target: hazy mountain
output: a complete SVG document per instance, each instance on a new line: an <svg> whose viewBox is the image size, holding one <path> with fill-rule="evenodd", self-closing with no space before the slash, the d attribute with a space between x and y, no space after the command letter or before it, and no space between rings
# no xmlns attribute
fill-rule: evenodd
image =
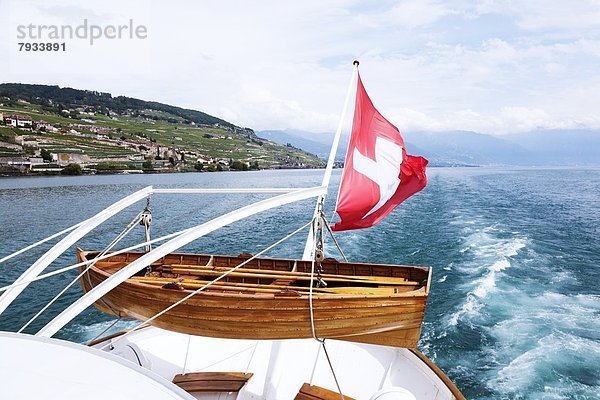
<svg viewBox="0 0 600 400"><path fill-rule="evenodd" d="M410 142L422 149L420 154L429 159L431 163L457 165L488 165L501 164L522 165L528 161L529 151L518 144L498 137L467 131L450 131L446 132L404 132L404 137L407 142L407 148L411 154L416 154L415 150L410 147Z"/></svg>
<svg viewBox="0 0 600 400"><path fill-rule="evenodd" d="M525 133L497 136L468 131L422 132L402 132L409 154L426 156L432 165L512 165L535 166L566 165L600 165L600 131L590 130L540 130ZM311 152L322 158L327 158L333 135L324 133L316 133L294 130L258 132L258 135L283 144L290 143L295 146ZM343 134L337 159L343 159L349 136Z"/></svg>
<svg viewBox="0 0 600 400"><path fill-rule="evenodd" d="M270 140L283 145L290 144L296 147L304 150L316 155L321 158L325 158L328 156L332 135L326 134L316 134L308 132L287 130L282 131L278 130L257 131L257 136L264 139ZM310 138L322 136L325 141L320 141Z"/></svg>
<svg viewBox="0 0 600 400"><path fill-rule="evenodd" d="M280 144L285 144L289 143L296 147L314 154L323 159L327 159L329 155L330 150L333 139L333 133L319 133L297 130L270 130L256 132L259 137L273 141ZM339 145L336 160L343 161L345 157L346 150L348 146L349 134L342 134ZM423 151L415 145L407 143L408 148L411 154L420 155Z"/></svg>
<svg viewBox="0 0 600 400"><path fill-rule="evenodd" d="M532 164L543 165L600 165L600 131L596 130L581 130L541 130L507 136L503 136L504 139L518 144L529 151Z"/></svg>

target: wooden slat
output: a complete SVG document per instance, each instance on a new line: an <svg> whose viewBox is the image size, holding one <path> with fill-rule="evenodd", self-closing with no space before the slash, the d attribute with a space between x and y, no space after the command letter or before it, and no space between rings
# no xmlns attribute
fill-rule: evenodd
<svg viewBox="0 0 600 400"><path fill-rule="evenodd" d="M237 392L244 386L245 382L233 381L193 381L189 382L185 382L177 383L176 385L190 393L205 392Z"/></svg>
<svg viewBox="0 0 600 400"><path fill-rule="evenodd" d="M222 372L194 372L196 373L179 374L174 377L173 382L181 388L191 393L206 392L238 392L254 374L250 373Z"/></svg>
<svg viewBox="0 0 600 400"><path fill-rule="evenodd" d="M305 382L300 389L299 393L296 395L295 400L340 400L340 394L336 392L317 386L311 385ZM355 400L352 398L344 395L344 400Z"/></svg>
<svg viewBox="0 0 600 400"><path fill-rule="evenodd" d="M321 263L326 274L339 274L385 276L400 277L410 280L414 280L419 281L427 279L429 267L385 264L379 264L355 262L339 262L334 259L326 259ZM290 270L295 263L299 272L310 272L310 261L302 261L291 259L258 258L248 263L248 267L255 267L262 268L263 266L278 270ZM193 254L201 258L197 265L205 265L209 264L208 260L212 257L224 261L226 266L237 265L241 262L246 261L251 255L230 256L199 254ZM122 261L126 260L130 262L145 254L142 252L132 252L124 255L117 255L108 259L111 261ZM173 253L157 261L165 264L176 262L182 255ZM82 251L86 258L91 259L100 252L88 251ZM185 261L179 264L191 264L191 261ZM184 256L189 258L190 254L184 254ZM189 259L195 263L197 259Z"/></svg>
<svg viewBox="0 0 600 400"><path fill-rule="evenodd" d="M209 286L206 290L216 290L246 292L265 293L279 294L283 291L293 291L302 294L309 294L309 288L300 286L265 284L258 284L220 281ZM392 295L405 292L415 288L405 286L401 287L375 287L377 288L366 287L313 288L314 294L339 294L378 295ZM134 276L131 279L137 282L162 286L171 283L179 283L183 288L191 290L197 289L211 282L206 280L148 277L142 277Z"/></svg>
<svg viewBox="0 0 600 400"><path fill-rule="evenodd" d="M366 275L354 275L332 274L324 273L320 275L324 278L341 278L349 280L363 280L367 279L375 281L393 281L394 284L409 281L403 277L384 276ZM245 266L241 268L248 272L266 273L289 276L310 276L310 272L300 272L288 270L285 271L272 269L262 269L250 268ZM183 264L172 264L170 265L165 265L165 267L189 268L194 269L209 269L216 270L218 271L231 269L226 267L215 267L199 265Z"/></svg>
<svg viewBox="0 0 600 400"><path fill-rule="evenodd" d="M227 380L247 382L253 375L252 373L234 372L193 372L191 373L182 374L178 374L173 378L173 383L177 383L189 381L198 381L202 380L215 381Z"/></svg>
<svg viewBox="0 0 600 400"><path fill-rule="evenodd" d="M406 285L410 286L419 285L419 283L414 281L408 281L403 278L397 278L391 277L387 278L368 276L354 276L323 274L320 276L326 281L336 282L355 283L385 285ZM241 268L229 274L230 276L260 278L279 279L283 278L306 281L310 279L310 273L293 272L289 272L269 270L262 270ZM172 266L163 266L163 270L175 273L200 275L219 276L230 270L230 268L191 266L181 266L173 264Z"/></svg>

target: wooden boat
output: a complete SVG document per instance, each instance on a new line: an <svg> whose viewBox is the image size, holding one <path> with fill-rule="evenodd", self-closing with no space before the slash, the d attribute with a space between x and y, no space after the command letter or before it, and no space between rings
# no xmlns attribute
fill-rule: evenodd
<svg viewBox="0 0 600 400"><path fill-rule="evenodd" d="M203 336L242 339L284 339L312 337L309 303L309 294L311 262L287 259L255 258L239 269L153 321L152 325L178 332ZM429 291L431 269L427 267L341 262L334 259L324 259L320 276L326 283L327 287L318 287L315 278L313 293L314 324L317 337L411 348L416 348ZM104 312L124 317L146 320L230 269L249 259L251 255L227 256L184 254L170 254L119 285L95 303L95 307ZM131 252L118 255L96 262L81 279L82 288L86 292L101 283L108 277L144 254ZM79 262L90 260L97 256L99 252L88 252L78 249Z"/></svg>

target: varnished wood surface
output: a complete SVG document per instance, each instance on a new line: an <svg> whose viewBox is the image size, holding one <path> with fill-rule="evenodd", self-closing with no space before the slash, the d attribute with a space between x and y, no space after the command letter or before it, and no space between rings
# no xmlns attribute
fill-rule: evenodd
<svg viewBox="0 0 600 400"><path fill-rule="evenodd" d="M340 400L340 394L336 392L317 386L304 383L295 398L295 400ZM354 399L343 394L344 400L354 400Z"/></svg>
<svg viewBox="0 0 600 400"><path fill-rule="evenodd" d="M195 373L179 374L174 377L173 383L190 393L211 392L239 392L241 389L253 375L252 373L224 372L193 372Z"/></svg>
<svg viewBox="0 0 600 400"><path fill-rule="evenodd" d="M301 261L292 265L292 260L261 259L243 273L251 276L233 276L231 281L220 281L208 290L201 292L157 319L151 324L165 329L193 335L245 339L284 339L312 337L308 299L308 289ZM346 276L352 271L378 273L377 279L369 280L370 275L350 275L348 279L339 277L343 282L334 280L335 276L329 276L327 280L334 287L316 288L313 295L314 318L317 335L321 337L403 347L416 347L428 294L426 290L429 269L422 266L411 272L410 267L400 266L397 272L393 266L360 264L351 266L331 261L327 264L328 274ZM170 255L153 266L158 271L165 271L170 278L135 276L111 291L94 305L102 311L143 320L151 317L213 279L211 272L221 275L224 268L213 265L193 266L190 261L225 264L224 260L208 256ZM85 292L96 286L113 273L138 257L140 252L130 256L98 263L80 281ZM286 271L266 268L280 265L291 268ZM173 273L184 264L186 274ZM199 270L200 277L189 273L190 269ZM83 260L87 254L81 251L78 256ZM295 266L298 271L294 274L290 270ZM389 277L382 275L386 271L391 273ZM244 261L245 257L232 257Z"/></svg>

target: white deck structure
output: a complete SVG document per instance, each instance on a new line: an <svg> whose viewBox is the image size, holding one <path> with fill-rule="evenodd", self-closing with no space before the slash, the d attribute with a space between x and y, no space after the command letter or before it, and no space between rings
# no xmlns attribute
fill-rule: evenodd
<svg viewBox="0 0 600 400"><path fill-rule="evenodd" d="M145 368L139 366L115 355L85 346L55 339L42 338L30 335L0 332L0 372L1 380L0 398L15 400L51 399L124 400L136 399L153 400L176 400L193 399L193 397L175 385Z"/></svg>
<svg viewBox="0 0 600 400"><path fill-rule="evenodd" d="M170 381L177 374L195 372L242 372L255 374L238 393L211 393L197 394L195 398L207 400L293 399L304 382L310 383L333 391L337 389L324 354L319 343L311 339L283 340L276 341L266 340L259 341L224 339L191 336L149 327L135 332L122 340L117 341L109 353L118 354L135 364L139 364ZM327 348L343 393L355 399L391 399L404 400L421 399L450 400L456 398L440 376L427 364L409 349L327 340ZM104 347L107 342L102 342L95 347Z"/></svg>

